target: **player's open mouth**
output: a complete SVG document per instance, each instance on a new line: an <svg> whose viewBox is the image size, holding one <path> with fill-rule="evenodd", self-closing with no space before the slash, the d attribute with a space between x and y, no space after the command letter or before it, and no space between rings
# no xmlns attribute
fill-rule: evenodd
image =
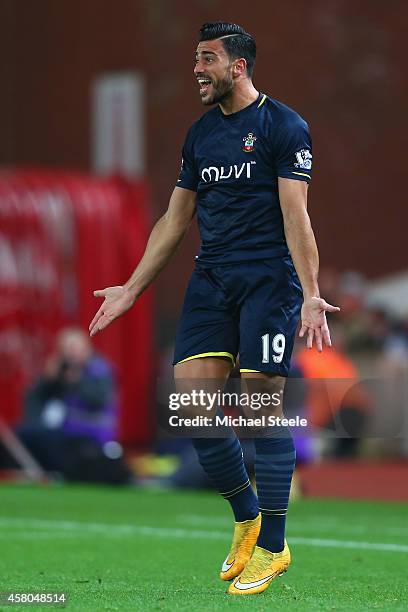
<svg viewBox="0 0 408 612"><path fill-rule="evenodd" d="M210 86L212 84L211 79L205 78L199 78L198 80L197 78L200 88L200 90L199 91L202 96L207 94Z"/></svg>

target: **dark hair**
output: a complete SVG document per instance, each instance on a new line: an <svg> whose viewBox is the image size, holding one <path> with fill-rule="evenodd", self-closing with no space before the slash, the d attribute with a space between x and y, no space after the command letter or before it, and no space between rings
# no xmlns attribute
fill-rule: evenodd
<svg viewBox="0 0 408 612"><path fill-rule="evenodd" d="M232 23L224 22L212 22L210 23L204 23L199 32L200 33L199 42L221 38L225 49L231 60L242 58L246 59L247 67L247 73L250 78L252 77L256 56L256 43L253 37L249 34L240 26Z"/></svg>

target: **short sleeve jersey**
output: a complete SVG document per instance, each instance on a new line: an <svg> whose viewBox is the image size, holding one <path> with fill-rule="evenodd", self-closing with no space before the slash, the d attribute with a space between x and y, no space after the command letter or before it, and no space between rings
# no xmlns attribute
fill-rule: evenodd
<svg viewBox="0 0 408 612"><path fill-rule="evenodd" d="M189 129L183 148L182 164L177 186L197 192L197 212L201 243L201 247L197 260L206 267L288 255L278 191L278 177L310 182L312 166L311 140L307 123L294 111L280 102L260 93L257 100L238 112L225 116L218 105L205 114Z"/></svg>

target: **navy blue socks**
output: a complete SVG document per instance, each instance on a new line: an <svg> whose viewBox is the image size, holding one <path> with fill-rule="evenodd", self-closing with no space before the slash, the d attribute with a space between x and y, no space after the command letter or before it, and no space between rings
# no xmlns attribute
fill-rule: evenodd
<svg viewBox="0 0 408 612"><path fill-rule="evenodd" d="M250 483L243 459L241 446L236 436L233 434L227 438L196 438L192 440L194 446L197 452L200 463L206 473L222 496L229 501L236 521L240 522L253 519L259 514L258 501Z"/></svg>
<svg viewBox="0 0 408 612"><path fill-rule="evenodd" d="M236 521L240 522L253 519L261 512L262 516L262 523L257 545L272 552L281 552L284 547L285 527L289 496L296 455L293 440L288 428L281 427L269 437L259 437L254 440L256 452L255 468L258 498L255 494L250 484L247 472L243 461L241 445L235 435L225 438L193 439L193 444L197 452L201 465L220 493L231 505Z"/></svg>
<svg viewBox="0 0 408 612"><path fill-rule="evenodd" d="M259 506L262 517L262 523L257 545L272 552L279 552L283 550L286 518L291 482L295 464L296 453L292 437L288 428L281 427L273 432L273 436L256 438L255 443L256 453L255 468Z"/></svg>

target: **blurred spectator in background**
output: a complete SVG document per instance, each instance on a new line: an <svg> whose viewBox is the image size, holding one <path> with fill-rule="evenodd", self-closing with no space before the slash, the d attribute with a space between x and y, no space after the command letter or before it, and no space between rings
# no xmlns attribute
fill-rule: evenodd
<svg viewBox="0 0 408 612"><path fill-rule="evenodd" d="M129 479L128 471L120 460L122 453L121 447L117 440L117 398L112 368L104 358L94 353L89 337L82 329L72 327L63 329L57 336L55 352L47 360L42 374L26 394L23 422L17 432L21 440L45 470L60 473L69 480L121 482Z"/></svg>
<svg viewBox="0 0 408 612"><path fill-rule="evenodd" d="M283 411L286 418L295 418L298 416L302 418L309 416L307 404L308 398L308 389L307 382L304 377L304 373L295 356L291 363L288 379L285 386L284 394ZM296 452L296 465L298 466L310 463L315 459L315 451L313 438L308 430L302 430L302 428L291 428L292 438L293 436Z"/></svg>
<svg viewBox="0 0 408 612"><path fill-rule="evenodd" d="M359 375L357 369L344 349L344 335L341 323L331 322L332 347L323 354L314 349L301 348L296 355L296 362L306 378L309 379L309 387L307 405L309 422L314 428L330 430L334 433L329 454L338 457L350 457L355 455L358 451L359 440L363 434L370 408L370 401L368 393L359 380Z"/></svg>

